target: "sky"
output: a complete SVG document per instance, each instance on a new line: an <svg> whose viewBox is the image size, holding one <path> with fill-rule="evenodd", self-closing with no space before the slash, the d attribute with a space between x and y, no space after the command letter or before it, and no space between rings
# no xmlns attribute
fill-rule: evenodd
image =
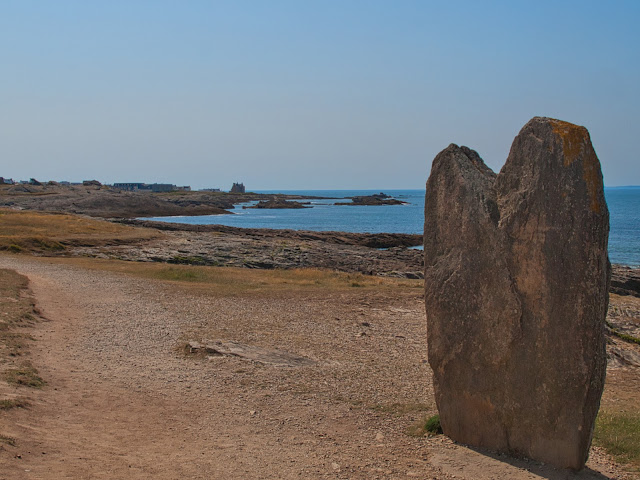
<svg viewBox="0 0 640 480"><path fill-rule="evenodd" d="M21 179L165 183L228 190L234 181L244 182L248 189L344 189L423 188L434 156L452 142L476 149L490 167L499 171L520 128L533 116L548 116L587 126L601 162L606 186L640 185L640 159L634 145L640 134L640 1L532 1L291 0L235 1L119 0L99 1L0 0L0 176Z"/></svg>

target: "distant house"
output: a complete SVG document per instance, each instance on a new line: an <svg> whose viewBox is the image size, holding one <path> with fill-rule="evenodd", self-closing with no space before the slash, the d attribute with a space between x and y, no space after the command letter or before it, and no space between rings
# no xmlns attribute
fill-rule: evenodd
<svg viewBox="0 0 640 480"><path fill-rule="evenodd" d="M112 187L117 188L123 190L131 191L145 189L145 184L143 183L114 183Z"/></svg>
<svg viewBox="0 0 640 480"><path fill-rule="evenodd" d="M30 178L29 182L27 182L31 185L37 186L41 186L43 184L34 178Z"/></svg>
<svg viewBox="0 0 640 480"><path fill-rule="evenodd" d="M175 186L171 184L159 184L155 183L150 185L151 190L154 192L170 192L174 190Z"/></svg>
<svg viewBox="0 0 640 480"><path fill-rule="evenodd" d="M234 183L230 191L230 193L245 193L246 191L245 187L243 183Z"/></svg>
<svg viewBox="0 0 640 480"><path fill-rule="evenodd" d="M11 185L15 183L13 180L14 179L7 178L6 180L4 177L0 177L0 184L4 184Z"/></svg>
<svg viewBox="0 0 640 480"><path fill-rule="evenodd" d="M156 183L152 184L140 183L114 183L113 187L121 190L134 191L143 190L155 192L187 191L191 190L191 186L178 186L171 184L160 184Z"/></svg>

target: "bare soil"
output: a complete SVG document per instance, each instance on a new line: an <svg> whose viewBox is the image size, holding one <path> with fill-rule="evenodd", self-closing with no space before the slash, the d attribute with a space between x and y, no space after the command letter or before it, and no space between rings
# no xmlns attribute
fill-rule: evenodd
<svg viewBox="0 0 640 480"><path fill-rule="evenodd" d="M15 446L3 445L0 451L0 479L121 479L140 478L247 479L332 478L355 479L454 478L477 479L634 479L600 450L594 447L586 470L576 474L529 461L510 458L457 445L442 436L417 438L407 435L408 428L435 411L430 371L426 361L426 326L421 288L348 288L328 294L320 289L282 289L275 293L224 293L212 287L193 288L187 284L136 278L129 275L83 268L78 262L2 254L0 268L11 268L28 277L37 306L46 320L32 326L31 360L48 384L41 391L2 385L0 393L29 397L31 406L0 413L0 432L17 440ZM227 355L186 355L184 346L190 340L236 342L266 350L286 352L314 361L294 367L284 367ZM623 364L610 373L604 403L617 401L620 388L625 401L637 404L640 397L638 370Z"/></svg>

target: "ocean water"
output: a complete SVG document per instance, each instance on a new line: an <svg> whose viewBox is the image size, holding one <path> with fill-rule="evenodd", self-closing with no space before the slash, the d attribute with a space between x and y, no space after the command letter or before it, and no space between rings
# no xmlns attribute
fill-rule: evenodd
<svg viewBox="0 0 640 480"><path fill-rule="evenodd" d="M633 266L640 266L640 187L627 187L605 188L605 195L609 209L610 217L609 254L611 263Z"/></svg>
<svg viewBox="0 0 640 480"><path fill-rule="evenodd" d="M424 218L424 190L385 190L383 192L407 203L406 205L382 206L338 206L332 205L348 196L379 194L380 190L276 190L257 193L279 193L326 197L331 198L307 200L312 208L302 209L242 209L242 205L250 205L256 202L238 205L232 211L235 215L218 215L187 217L154 217L149 220L195 224L218 224L239 227L324 231L328 230L364 233L378 233L385 232L422 234ZM617 187L604 189L610 212L610 221L609 254L612 263L634 266L640 266L640 187Z"/></svg>

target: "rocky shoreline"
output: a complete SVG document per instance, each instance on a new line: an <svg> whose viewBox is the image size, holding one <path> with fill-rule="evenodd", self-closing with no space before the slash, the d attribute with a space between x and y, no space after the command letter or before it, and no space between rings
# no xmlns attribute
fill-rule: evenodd
<svg viewBox="0 0 640 480"><path fill-rule="evenodd" d="M146 191L126 191L103 185L85 185L79 186L45 185L0 185L0 206L20 209L65 212L104 218L123 218L230 214L235 205L253 201L275 201L282 204L289 200L316 199L321 197L279 194L235 193L197 191L152 192Z"/></svg>
<svg viewBox="0 0 640 480"><path fill-rule="evenodd" d="M342 202L334 203L334 205L339 206L370 206L393 205L404 205L407 203L391 197L381 192L380 194L376 194L367 196L357 196L351 197L352 202Z"/></svg>
<svg viewBox="0 0 640 480"><path fill-rule="evenodd" d="M314 268L330 269L344 272L405 278L422 278L423 263L422 252L408 247L421 243L421 235L387 234L362 234L342 232L322 232L258 229L247 229L216 225L192 225L125 219L119 219L120 223L156 229L161 233L157 238L133 244L90 246L74 245L65 254L147 262L161 262L173 264L203 265L266 269Z"/></svg>
<svg viewBox="0 0 640 480"><path fill-rule="evenodd" d="M271 269L312 268L325 268L344 272L415 279L423 278L424 262L423 251L411 248L422 244L422 235L394 234L390 233L366 234L344 232L250 229L218 225L197 225L148 221L132 219L117 219L118 223L154 229L163 233L161 238L148 241L143 244L111 245L96 247L74 246L73 251L75 255L85 255L134 261ZM611 293L640 297L640 269L614 264L612 268Z"/></svg>
<svg viewBox="0 0 640 480"><path fill-rule="evenodd" d="M423 251L408 248L422 245L422 235L385 233L369 234L329 231L312 231L253 229L216 225L198 225L138 220L139 216L196 215L217 213L224 214L236 204L251 201L273 200L280 201L320 198L291 195L256 194L232 194L217 192L178 192L154 194L146 192L126 192L103 186L92 185L84 186L14 186L2 185L0 189L0 207L29 210L64 212L104 218L114 222L153 229L163 234L159 238L140 242L95 246L69 244L65 251L46 254L69 255L83 255L136 261L274 269L305 268L324 268L347 272L410 278L423 278ZM640 296L640 269L614 265L610 291L615 294Z"/></svg>
<svg viewBox="0 0 640 480"><path fill-rule="evenodd" d="M132 219L113 219L113 221L129 225L140 226L165 231L216 232L236 235L246 237L273 238L284 238L296 240L322 241L339 245L352 245L383 249L395 247L412 247L422 245L422 235L416 234L382 233L356 233L336 231L311 231L284 229L256 229L226 226L222 225L202 225Z"/></svg>

